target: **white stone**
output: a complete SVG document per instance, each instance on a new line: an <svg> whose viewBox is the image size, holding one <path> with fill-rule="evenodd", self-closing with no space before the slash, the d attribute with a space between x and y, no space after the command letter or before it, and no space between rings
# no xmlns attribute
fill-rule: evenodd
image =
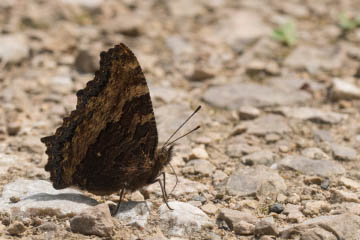
<svg viewBox="0 0 360 240"><path fill-rule="evenodd" d="M29 48L28 44L24 35L18 34L15 34L11 35L0 35L0 58L2 63L15 63L29 56Z"/></svg>
<svg viewBox="0 0 360 240"><path fill-rule="evenodd" d="M35 215L46 212L50 212L59 216L70 214L77 214L89 207L97 205L97 201L84 195L79 191L70 188L59 190L54 189L50 182L42 180L33 180L19 179L4 186L1 198L0 199L0 211L5 211L10 212L12 208L17 208L22 212L27 212L30 214ZM9 200L12 196L20 199L20 202L13 203Z"/></svg>
<svg viewBox="0 0 360 240"><path fill-rule="evenodd" d="M165 204L161 205L160 210L160 225L163 231L167 231L169 235L173 236L177 236L181 237L182 236L187 235L191 236L191 233L199 231L204 227L211 226L212 223L207 215L202 211L198 208L191 205L191 204L180 202L169 202L170 207L175 210L169 210Z"/></svg>
<svg viewBox="0 0 360 240"><path fill-rule="evenodd" d="M144 228L147 222L148 217L150 213L150 211L152 204L149 202L144 201L140 202L122 202L118 211L115 217L123 221L128 225L133 225L138 226L142 228Z"/></svg>
<svg viewBox="0 0 360 240"><path fill-rule="evenodd" d="M205 148L203 147L197 147L193 149L192 148L192 152L190 156L190 159L209 159L209 156Z"/></svg>
<svg viewBox="0 0 360 240"><path fill-rule="evenodd" d="M333 81L332 93L331 97L335 99L359 99L360 97L360 88L351 83L338 78L334 78Z"/></svg>

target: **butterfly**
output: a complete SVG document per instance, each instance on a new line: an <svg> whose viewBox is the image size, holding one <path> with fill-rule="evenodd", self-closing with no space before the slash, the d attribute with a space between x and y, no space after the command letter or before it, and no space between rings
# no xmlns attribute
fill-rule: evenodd
<svg viewBox="0 0 360 240"><path fill-rule="evenodd" d="M137 59L130 49L123 44L119 44L105 52L100 53L100 68L95 74L95 78L87 83L85 88L77 92L77 102L76 109L63 119L63 124L56 130L55 134L40 139L47 147L48 162L45 167L46 171L50 172L50 179L55 189L62 189L72 186L76 186L91 193L98 195L107 195L120 191L120 198L114 214L118 211L125 190L132 192L150 184L158 182L161 187L164 201L171 210L167 202L167 195L165 189L165 175L162 169L171 162L174 144L170 140L181 127L199 110L200 106L189 117L170 137L163 146L158 147L158 133L150 95L146 80L139 63ZM188 133L188 134L198 129L200 125Z"/></svg>

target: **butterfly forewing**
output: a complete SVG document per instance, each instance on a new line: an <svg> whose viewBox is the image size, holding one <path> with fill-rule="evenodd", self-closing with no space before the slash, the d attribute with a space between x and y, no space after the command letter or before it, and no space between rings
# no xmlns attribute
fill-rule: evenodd
<svg viewBox="0 0 360 240"><path fill-rule="evenodd" d="M76 109L63 121L63 125L57 129L55 135L41 139L46 144L49 160L45 169L51 173L51 179L55 188L64 188L72 185L76 185L91 192L99 194L108 194L117 191L126 184L135 184L139 177L146 178L155 160L155 155L158 139L155 119L148 87L140 66L134 55L125 45L121 44L101 54L100 67L93 80L87 83L86 88L77 92L78 100Z"/></svg>

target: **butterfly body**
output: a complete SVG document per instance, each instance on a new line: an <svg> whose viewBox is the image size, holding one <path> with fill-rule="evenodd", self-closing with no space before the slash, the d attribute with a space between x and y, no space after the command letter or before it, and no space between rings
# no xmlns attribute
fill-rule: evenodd
<svg viewBox="0 0 360 240"><path fill-rule="evenodd" d="M64 118L62 126L57 129L55 134L41 139L47 148L46 152L49 157L45 170L50 172L50 178L55 189L60 189L72 186L77 186L94 194L105 195L117 192L123 188L134 191L149 184L154 183L161 173L163 169L170 161L173 147L158 147L158 137L155 119L148 87L140 66L135 56L123 43L101 54L100 69L96 72L94 80L88 82L85 88L77 92L78 102L75 110L71 112L69 117Z"/></svg>

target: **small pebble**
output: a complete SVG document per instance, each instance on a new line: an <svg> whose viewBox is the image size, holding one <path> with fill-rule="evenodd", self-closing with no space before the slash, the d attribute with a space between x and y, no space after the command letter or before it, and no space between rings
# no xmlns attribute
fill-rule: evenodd
<svg viewBox="0 0 360 240"><path fill-rule="evenodd" d="M205 213L214 215L218 210L218 207L215 205L211 203L207 204L206 204L201 207L201 208Z"/></svg>
<svg viewBox="0 0 360 240"><path fill-rule="evenodd" d="M269 207L269 211L271 212L275 212L275 213L279 214L284 210L284 206L280 203L277 203L273 204L273 205Z"/></svg>
<svg viewBox="0 0 360 240"><path fill-rule="evenodd" d="M240 119L245 120L251 120L257 118L260 114L260 110L254 107L250 106L241 106L239 110L239 115Z"/></svg>
<svg viewBox="0 0 360 240"><path fill-rule="evenodd" d="M207 152L204 147L197 147L193 149L189 157L190 160L195 159L208 159L209 157L208 153Z"/></svg>
<svg viewBox="0 0 360 240"><path fill-rule="evenodd" d="M320 186L322 189L327 190L329 186L330 183L328 179L324 179L326 180L323 180Z"/></svg>
<svg viewBox="0 0 360 240"><path fill-rule="evenodd" d="M265 137L265 141L268 143L272 143L276 142L282 138L277 134L271 133L267 134Z"/></svg>
<svg viewBox="0 0 360 240"><path fill-rule="evenodd" d="M46 232L57 231L58 227L55 223L51 222L46 222L44 223L39 226L38 225L38 230L39 228L42 232Z"/></svg>
<svg viewBox="0 0 360 240"><path fill-rule="evenodd" d="M26 231L26 228L22 222L16 221L10 225L8 229L8 233L11 235L19 235Z"/></svg>
<svg viewBox="0 0 360 240"><path fill-rule="evenodd" d="M283 153L286 153L290 151L288 150L290 150L288 146L284 145L280 145L282 146L279 146L279 151Z"/></svg>
<svg viewBox="0 0 360 240"><path fill-rule="evenodd" d="M193 197L192 200L194 201L198 201L202 203L202 204L206 202L207 199L204 197L200 195L197 195Z"/></svg>
<svg viewBox="0 0 360 240"><path fill-rule="evenodd" d="M8 124L7 127L7 132L9 136L16 136L19 132L21 128L21 126L19 122L12 122Z"/></svg>
<svg viewBox="0 0 360 240"><path fill-rule="evenodd" d="M12 196L11 198L10 196L10 200L12 203L16 203L20 201L20 198L16 196Z"/></svg>

